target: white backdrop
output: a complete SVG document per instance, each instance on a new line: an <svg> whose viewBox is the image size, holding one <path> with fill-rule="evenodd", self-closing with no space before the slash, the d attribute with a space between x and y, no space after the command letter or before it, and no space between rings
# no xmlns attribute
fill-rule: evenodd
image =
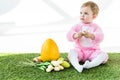
<svg viewBox="0 0 120 80"><path fill-rule="evenodd" d="M19 0L19 3L10 3L12 4L17 4L17 6L15 5L15 8L11 7L11 11L9 8L9 11L3 11L7 13L5 13L1 12L0 19L0 52L19 52L17 53L24 52L40 52L41 46L43 43L47 38L51 38L55 40L55 41L58 45L60 52L68 52L70 48L74 47L73 46L73 43L68 42L66 38L66 34L67 32L72 26L73 25L79 22L79 12L80 6L84 1L88 1L86 0ZM101 47L104 51L109 52L118 52L120 51L120 47L119 43L120 39L119 35L120 33L119 29L120 24L119 20L120 16L119 7L120 9L119 0L93 0L94 1L100 6L100 11L99 15L96 19L95 22L101 26L103 30L105 35L105 39L104 40L101 44ZM13 1L15 0L11 0Z"/></svg>

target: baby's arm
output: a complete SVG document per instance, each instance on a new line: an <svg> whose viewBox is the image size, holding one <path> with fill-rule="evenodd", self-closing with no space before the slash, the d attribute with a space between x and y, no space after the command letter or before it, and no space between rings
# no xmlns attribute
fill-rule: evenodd
<svg viewBox="0 0 120 80"><path fill-rule="evenodd" d="M95 35L94 41L95 43L99 43L104 39L104 35L101 28L99 27L98 26L94 32L94 37Z"/></svg>
<svg viewBox="0 0 120 80"><path fill-rule="evenodd" d="M76 41L76 39L81 38L81 33L77 33L80 31L81 25L78 24L74 26L68 31L67 35L67 39L70 41Z"/></svg>

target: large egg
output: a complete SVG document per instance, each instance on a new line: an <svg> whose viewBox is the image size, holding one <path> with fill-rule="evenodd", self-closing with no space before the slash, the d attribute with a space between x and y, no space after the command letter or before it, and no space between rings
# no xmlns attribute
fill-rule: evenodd
<svg viewBox="0 0 120 80"><path fill-rule="evenodd" d="M57 45L55 41L54 40L49 38L49 39L46 40L43 44L41 48L41 55L40 53L41 56L40 57L42 61L46 61L57 60L60 56L59 50Z"/></svg>

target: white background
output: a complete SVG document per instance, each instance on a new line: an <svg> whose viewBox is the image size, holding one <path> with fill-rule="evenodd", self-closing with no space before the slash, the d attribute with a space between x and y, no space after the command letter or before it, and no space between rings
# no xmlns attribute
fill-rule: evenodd
<svg viewBox="0 0 120 80"><path fill-rule="evenodd" d="M44 41L48 38L52 38L57 44L59 48L60 52L68 52L70 48L74 47L73 46L73 43L68 42L66 38L66 34L69 29L75 24L79 22L79 12L80 6L84 1L88 1L86 0L18 0L19 1L15 3L14 1L17 1L17 0L11 0L14 2L13 3L11 2L12 5L15 4L10 10L9 4L9 9L5 9L9 11L2 11L0 14L0 52L4 52L19 53L29 53L27 52L33 53L31 52L37 53L35 52L39 53L41 49L41 47ZM120 33L120 15L119 7L120 9L119 0L92 0L95 1L100 7L100 12L98 16L95 20L94 22L95 22L101 26L105 35L104 41L101 43L101 47L104 51L109 52L119 52L120 50L120 43L119 45L120 39L119 35ZM8 5L8 2L9 3L11 3L6 0ZM6 4L2 6L5 6L6 8ZM0 7L1 9L1 5Z"/></svg>

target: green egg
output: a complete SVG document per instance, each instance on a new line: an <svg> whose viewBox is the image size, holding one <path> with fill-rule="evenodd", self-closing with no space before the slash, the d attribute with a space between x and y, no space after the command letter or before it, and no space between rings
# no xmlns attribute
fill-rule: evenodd
<svg viewBox="0 0 120 80"><path fill-rule="evenodd" d="M64 58L62 57L61 56L58 60L64 61Z"/></svg>
<svg viewBox="0 0 120 80"><path fill-rule="evenodd" d="M69 68L70 66L70 65L67 61L63 61L63 63L61 65L65 68Z"/></svg>

